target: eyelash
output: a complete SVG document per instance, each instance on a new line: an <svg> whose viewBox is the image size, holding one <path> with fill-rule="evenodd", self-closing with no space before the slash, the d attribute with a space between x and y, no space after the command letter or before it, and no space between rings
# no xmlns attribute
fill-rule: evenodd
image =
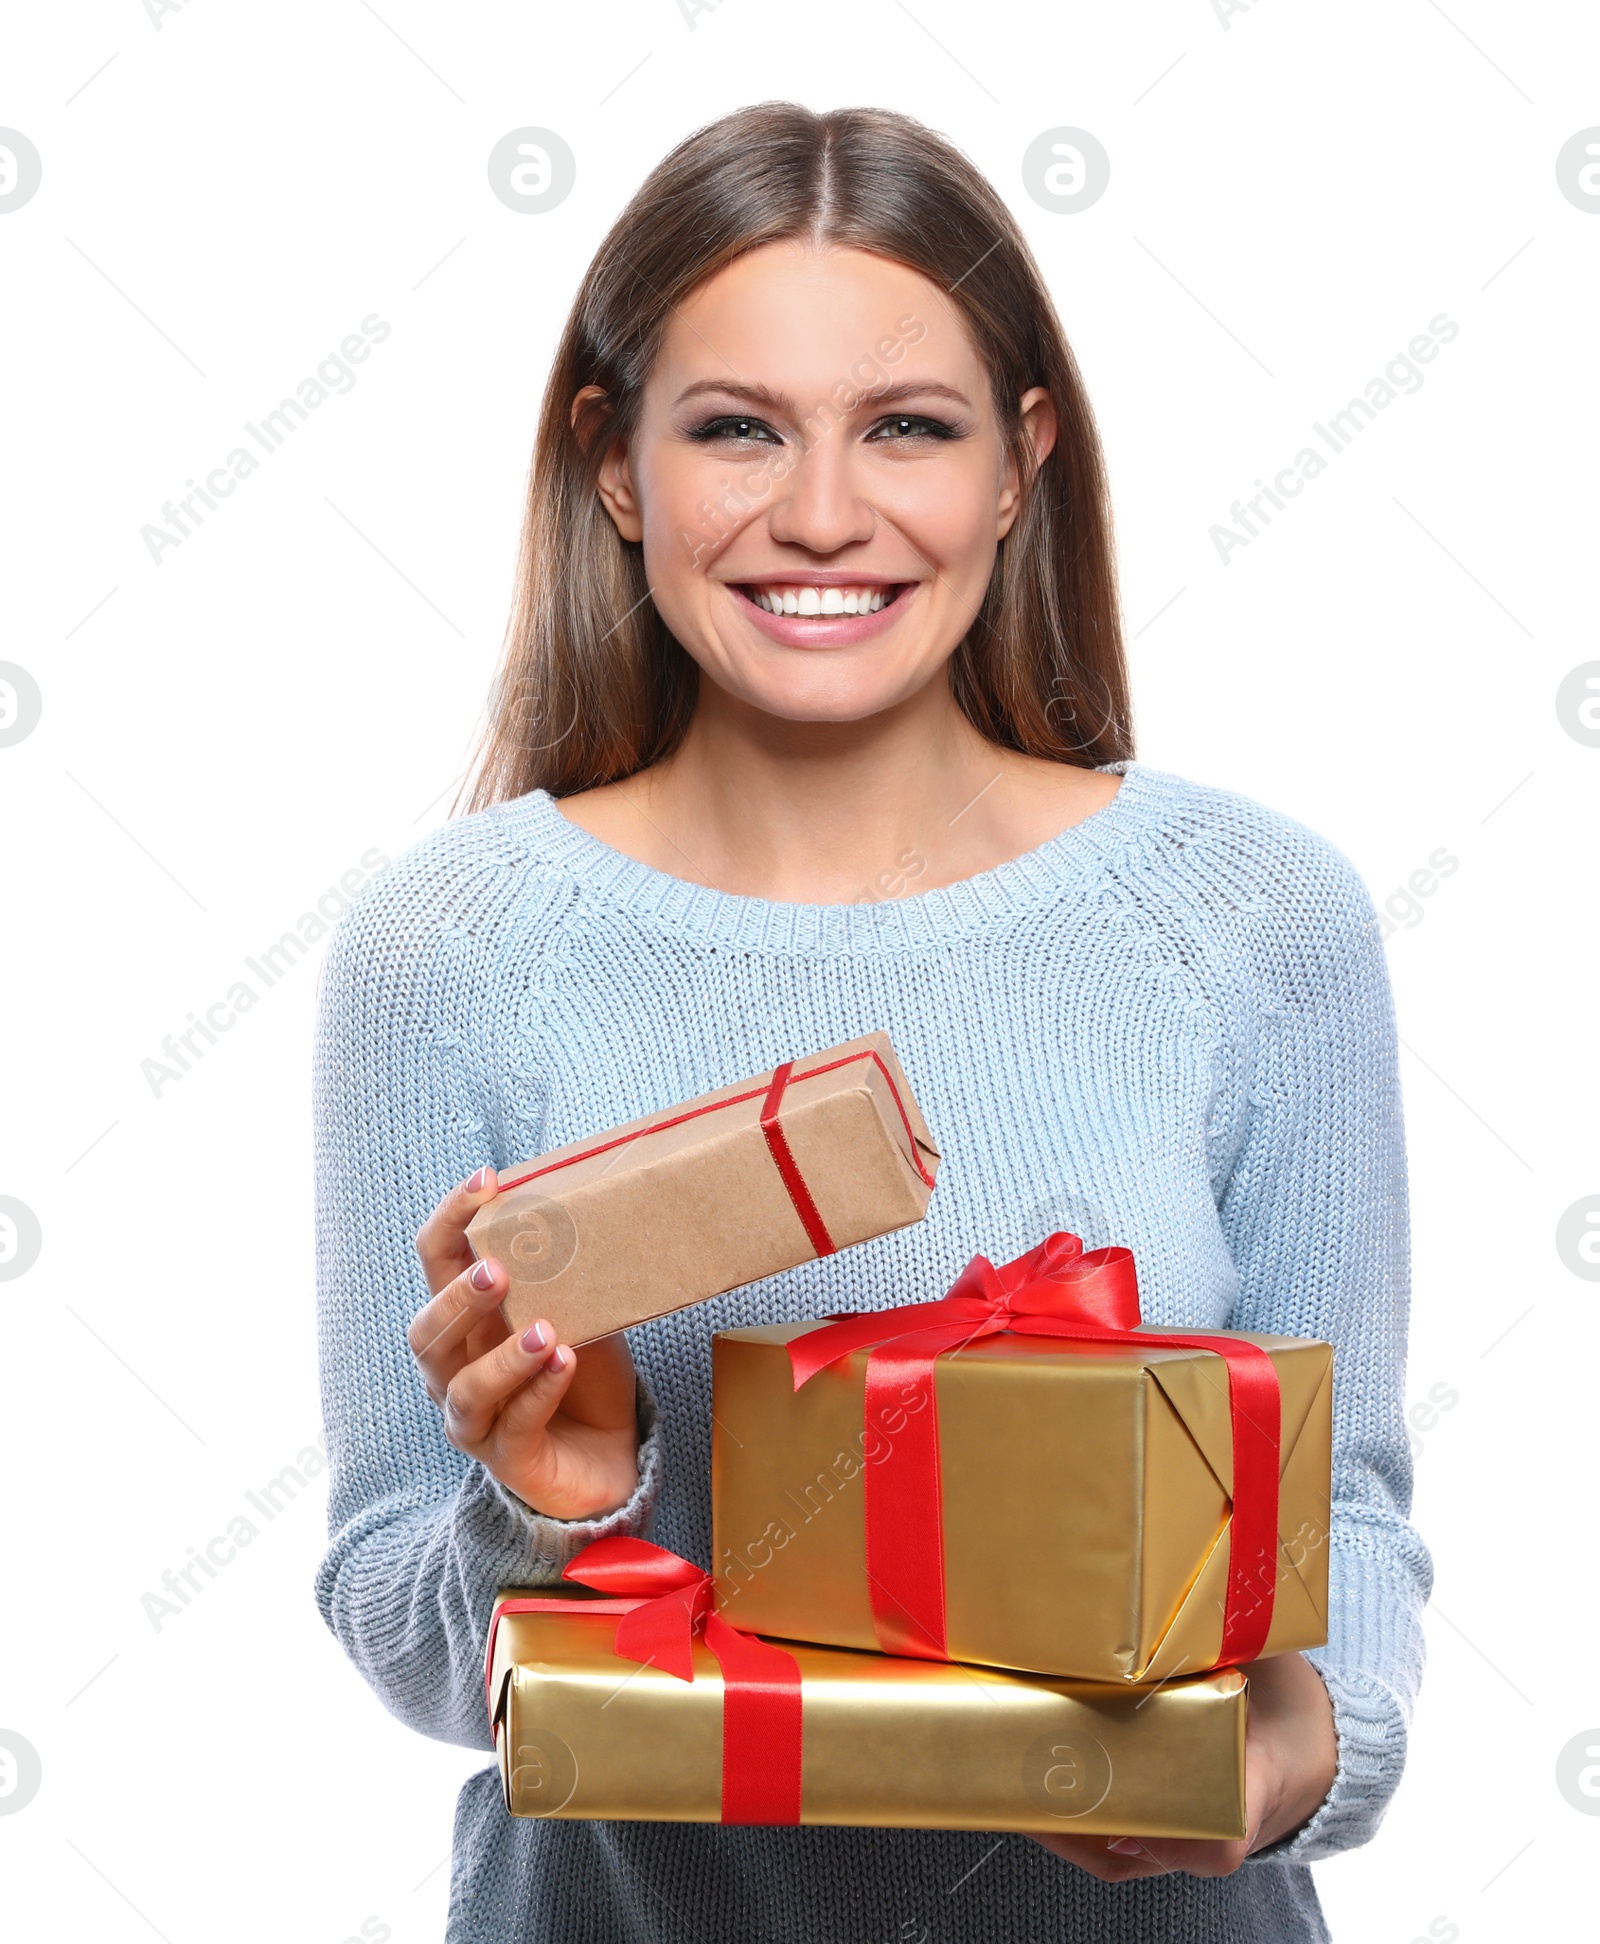
<svg viewBox="0 0 1600 1944"><path fill-rule="evenodd" d="M958 427L930 415L914 414L890 414L875 422L869 430L868 438L885 425L900 424L917 428L877 442L898 443L924 438L940 441L954 440L964 435ZM757 439L750 433L741 434L731 429L740 426L756 428L771 435L772 429L766 422L750 416L724 414L709 420L692 430L689 435L696 442L708 443L725 438L740 443L783 443L776 435L768 439Z"/></svg>

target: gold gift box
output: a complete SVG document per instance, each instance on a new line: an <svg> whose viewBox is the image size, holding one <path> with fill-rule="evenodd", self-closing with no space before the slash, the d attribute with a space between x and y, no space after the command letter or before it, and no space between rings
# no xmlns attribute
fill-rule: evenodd
<svg viewBox="0 0 1600 1944"><path fill-rule="evenodd" d="M802 1824L1237 1839L1245 1833L1244 1761L1248 1681L1233 1669L1141 1690L1101 1683L1077 1683L783 1642L801 1669L803 1705ZM502 1614L495 1625L487 1688L506 1809L515 1817L718 1822L721 1816L723 1681L715 1656L696 1640L692 1683L614 1654L615 1617L583 1613L584 1597L573 1595L570 1612Z"/></svg>
<svg viewBox="0 0 1600 1944"><path fill-rule="evenodd" d="M941 1466L947 1650L953 1660L1094 1680L1149 1683L1214 1667L1220 1652L1228 1571L1233 1451L1225 1365L1215 1354L1164 1346L1153 1328L1147 1346L1100 1345L998 1333L936 1360L935 1378ZM720 1608L744 1630L856 1649L877 1647L865 1564L864 1393L868 1351L859 1349L794 1390L787 1344L819 1323L721 1331L714 1339L713 1452L714 1559ZM1282 1403L1278 1568L1267 1655L1326 1641L1332 1354L1326 1342L1229 1332L1268 1351L1279 1374Z"/></svg>

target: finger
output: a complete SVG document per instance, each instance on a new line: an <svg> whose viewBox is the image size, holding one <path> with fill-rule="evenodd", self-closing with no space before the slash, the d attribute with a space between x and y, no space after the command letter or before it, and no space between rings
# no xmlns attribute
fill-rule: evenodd
<svg viewBox="0 0 1600 1944"><path fill-rule="evenodd" d="M415 1246L431 1292L437 1294L476 1259L465 1232L475 1212L498 1193L497 1175L492 1167L480 1167L469 1179L448 1192L416 1235Z"/></svg>
<svg viewBox="0 0 1600 1944"><path fill-rule="evenodd" d="M516 1404L515 1431L520 1440L542 1431L570 1384L576 1364L575 1352L557 1343L552 1326L542 1318L520 1334L509 1337L495 1349L465 1365L450 1382L443 1402L446 1436L461 1449L472 1452L487 1439L503 1409L514 1397Z"/></svg>
<svg viewBox="0 0 1600 1944"><path fill-rule="evenodd" d="M1105 1882L1124 1882L1168 1873L1167 1866L1148 1854L1138 1839L1071 1837L1036 1834L1034 1839L1057 1856ZM1131 1842L1136 1846L1132 1852L1118 1850L1110 1846L1119 1841Z"/></svg>
<svg viewBox="0 0 1600 1944"><path fill-rule="evenodd" d="M577 1365L562 1407L569 1418L596 1429L613 1429L635 1421L637 1392L635 1368L626 1335L620 1332L589 1341L576 1350Z"/></svg>
<svg viewBox="0 0 1600 1944"><path fill-rule="evenodd" d="M1180 1872L1203 1877L1229 1875L1240 1866L1248 1852L1249 1842L1194 1839L1163 1840L1153 1844L1140 1839L1122 1839L1136 1845L1133 1852L1149 1864L1151 1872Z"/></svg>
<svg viewBox="0 0 1600 1944"><path fill-rule="evenodd" d="M495 1258L486 1258L451 1281L416 1314L408 1328L408 1342L432 1400L440 1404L447 1386L458 1371L484 1350L471 1342L473 1331L493 1317L502 1336L506 1331L497 1309L509 1288L509 1277Z"/></svg>

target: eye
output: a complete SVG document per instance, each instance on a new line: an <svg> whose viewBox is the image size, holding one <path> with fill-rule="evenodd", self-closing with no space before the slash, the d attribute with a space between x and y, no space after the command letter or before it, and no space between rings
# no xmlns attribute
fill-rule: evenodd
<svg viewBox="0 0 1600 1944"><path fill-rule="evenodd" d="M689 436L699 442L730 440L736 442L766 442L781 443L779 437L767 423L756 418L726 415L713 418L694 428Z"/></svg>
<svg viewBox="0 0 1600 1944"><path fill-rule="evenodd" d="M898 442L923 438L949 440L960 436L957 428L945 421L926 415L894 414L877 421L868 433L869 439L887 442Z"/></svg>

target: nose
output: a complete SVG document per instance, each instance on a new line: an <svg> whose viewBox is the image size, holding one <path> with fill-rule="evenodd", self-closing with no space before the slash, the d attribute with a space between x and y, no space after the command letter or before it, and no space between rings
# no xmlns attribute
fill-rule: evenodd
<svg viewBox="0 0 1600 1944"><path fill-rule="evenodd" d="M859 496L852 473L850 443L838 430L828 430L800 457L775 491L767 526L773 540L821 555L831 554L850 544L866 543L875 531L876 517L870 505Z"/></svg>

